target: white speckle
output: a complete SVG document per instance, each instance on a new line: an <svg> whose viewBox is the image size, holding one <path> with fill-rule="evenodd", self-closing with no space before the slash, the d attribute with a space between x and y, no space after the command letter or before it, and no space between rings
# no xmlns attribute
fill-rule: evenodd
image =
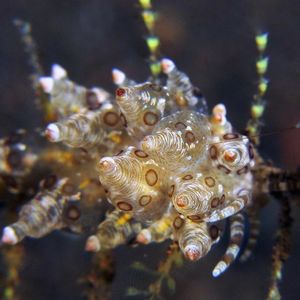
<svg viewBox="0 0 300 300"><path fill-rule="evenodd" d="M53 123L50 123L47 127L46 131L45 133L48 139L53 142L56 142L60 140L60 133L59 129L57 125Z"/></svg>
<svg viewBox="0 0 300 300"><path fill-rule="evenodd" d="M126 77L125 73L120 70L116 68L113 68L112 71L112 79L114 83L114 84L118 85L122 85L124 82L126 78Z"/></svg>
<svg viewBox="0 0 300 300"><path fill-rule="evenodd" d="M175 69L175 65L173 61L167 58L165 58L161 60L162 71L166 74L168 74L174 70Z"/></svg>
<svg viewBox="0 0 300 300"><path fill-rule="evenodd" d="M67 77L67 73L65 69L64 68L57 64L53 64L52 66L51 75L52 73L52 78L55 80L60 80Z"/></svg>
<svg viewBox="0 0 300 300"><path fill-rule="evenodd" d="M220 261L216 266L213 271L212 273L213 277L217 277L225 271L227 266L225 262L224 261Z"/></svg>
<svg viewBox="0 0 300 300"><path fill-rule="evenodd" d="M101 249L101 245L99 239L94 235L93 235L89 237L87 241L85 246L85 250L91 252L97 252Z"/></svg>
<svg viewBox="0 0 300 300"><path fill-rule="evenodd" d="M14 230L14 229L9 226L8 226L3 229L2 242L6 244L15 245L18 241L18 239Z"/></svg>
<svg viewBox="0 0 300 300"><path fill-rule="evenodd" d="M42 77L38 79L40 80L39 81L45 93L51 93L51 90L52 92L54 86L54 82L53 78L49 77Z"/></svg>
<svg viewBox="0 0 300 300"><path fill-rule="evenodd" d="M98 103L102 103L108 99L110 95L109 94L108 92L103 89L98 88L94 87L90 90L95 93L96 97L97 97Z"/></svg>

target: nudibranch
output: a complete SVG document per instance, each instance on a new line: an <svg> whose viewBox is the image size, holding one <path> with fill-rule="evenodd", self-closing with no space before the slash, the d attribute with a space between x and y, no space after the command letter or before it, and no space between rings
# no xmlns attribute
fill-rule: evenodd
<svg viewBox="0 0 300 300"><path fill-rule="evenodd" d="M114 209L87 240L86 251L97 251L113 248L134 238L137 243L146 244L153 242L161 242L169 239L177 241L181 250L188 260L194 261L200 259L208 253L213 245L219 241L220 233L217 223L231 217L231 242L224 256L213 271L214 276L221 274L231 263L237 255L243 234L243 216L238 212L251 203L252 180L251 169L254 164L252 147L247 137L234 132L230 123L226 117L226 108L222 103L214 107L210 116L207 112L206 102L199 89L193 85L187 75L179 70L171 59L163 58L161 62L161 68L166 77L165 81L137 83L125 75L121 70L113 69L113 80L117 87L115 96L101 88L96 87L89 89L78 85L69 79L65 70L57 65L53 65L51 77L40 77L40 84L56 111L57 121L48 125L45 134L50 142L61 142L70 147L83 149L89 153L95 163L93 172L97 172L102 186L105 190L105 197ZM69 227L64 214L65 208L76 195L64 195L63 188L67 179L59 179L50 190L42 191L26 206L21 210L19 219L16 223L5 227L2 242L15 244L26 236L39 237L57 228ZM47 226L42 225L47 217Z"/></svg>

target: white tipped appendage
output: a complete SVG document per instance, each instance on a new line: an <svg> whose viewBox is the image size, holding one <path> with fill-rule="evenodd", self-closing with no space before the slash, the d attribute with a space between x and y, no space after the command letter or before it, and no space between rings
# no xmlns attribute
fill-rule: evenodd
<svg viewBox="0 0 300 300"><path fill-rule="evenodd" d="M174 70L175 69L175 65L173 61L167 58L165 58L161 60L161 65L163 73L168 74Z"/></svg>
<svg viewBox="0 0 300 300"><path fill-rule="evenodd" d="M216 266L213 271L212 273L213 277L217 277L221 275L226 269L227 268L227 264L223 261L220 261Z"/></svg>
<svg viewBox="0 0 300 300"><path fill-rule="evenodd" d="M49 141L54 142L56 142L60 140L60 133L59 129L57 125L53 123L50 123L47 127L45 131L45 135Z"/></svg>
<svg viewBox="0 0 300 300"><path fill-rule="evenodd" d="M147 229L143 229L138 235L137 238L137 242L141 244L146 244L150 243L152 238L151 236L151 232Z"/></svg>
<svg viewBox="0 0 300 300"><path fill-rule="evenodd" d="M220 103L216 105L215 105L212 112L214 113L212 114L221 114L222 116L226 116L226 112L227 113L225 105L221 103Z"/></svg>
<svg viewBox="0 0 300 300"><path fill-rule="evenodd" d="M118 85L118 86L123 84L126 78L126 77L125 73L120 70L116 68L113 68L112 71L112 79L114 83L114 84Z"/></svg>
<svg viewBox="0 0 300 300"><path fill-rule="evenodd" d="M111 173L109 172L115 171L116 167L116 164L114 160L110 157L103 157L99 162L98 167L99 171L106 173Z"/></svg>
<svg viewBox="0 0 300 300"><path fill-rule="evenodd" d="M97 237L94 235L93 235L89 237L87 241L85 246L85 250L89 252L96 252L100 251L101 246L99 241Z"/></svg>
<svg viewBox="0 0 300 300"><path fill-rule="evenodd" d="M190 261L194 261L199 260L202 256L202 249L200 248L196 245L190 244L191 245L187 245L184 250L185 255Z"/></svg>
<svg viewBox="0 0 300 300"><path fill-rule="evenodd" d="M2 243L6 244L15 245L17 242L18 244L18 239L14 230L14 229L9 226L5 227L3 230L2 240L1 238Z"/></svg>
<svg viewBox="0 0 300 300"><path fill-rule="evenodd" d="M108 95L110 94L103 89L94 87L90 90L96 95L98 103L101 104L107 100L108 100L110 95Z"/></svg>
<svg viewBox="0 0 300 300"><path fill-rule="evenodd" d="M67 72L64 68L57 64L53 64L52 67L51 74L53 79L55 80L59 80L63 79L67 77Z"/></svg>
<svg viewBox="0 0 300 300"><path fill-rule="evenodd" d="M52 92L54 86L54 82L53 78L49 77L41 77L40 79L39 77L39 82L42 87L43 91L46 93L51 93L51 90Z"/></svg>

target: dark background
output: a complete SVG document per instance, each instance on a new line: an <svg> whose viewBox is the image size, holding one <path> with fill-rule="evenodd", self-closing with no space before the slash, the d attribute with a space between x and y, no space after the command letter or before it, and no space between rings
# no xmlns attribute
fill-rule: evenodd
<svg viewBox="0 0 300 300"><path fill-rule="evenodd" d="M267 51L271 58L268 76L271 81L267 97L268 103L266 112L264 132L270 132L292 126L300 121L300 34L300 1L271 0L225 1L191 0L185 1L165 0L153 2L162 15L157 29L162 41L162 52L174 60L180 68L190 75L194 83L202 88L210 107L221 101L226 104L229 118L238 130L242 130L246 123L251 100L255 89L255 58L257 54L253 37L260 31L270 31L270 44ZM0 131L1 137L17 128L33 128L41 124L41 117L34 105L34 97L29 78L30 69L18 34L11 21L17 17L29 21L32 25L34 37L37 43L41 62L48 74L52 63L59 63L67 69L72 80L87 86L99 85L112 91L111 67L119 67L138 82L146 79L148 70L145 61L147 53L142 36L146 33L138 13L137 0L84 0L80 1L38 0L8 1L0 0ZM217 281L210 276L211 270L224 250L221 245L202 261L193 264L189 263L176 273L178 285L176 294L171 299L265 299L270 271L272 239L276 228L277 204L273 203L262 211L263 229L255 255L249 263L235 265ZM39 241L26 240L28 254L23 275L22 300L44 299L49 300L76 300L80 298L80 289L75 285L76 277L88 268L89 256L83 252L84 239L70 238L67 234L55 233ZM153 245L139 249L118 248L115 253L118 265L118 271L113 293L113 299L121 299L126 286L145 286L145 278L129 269L132 260L145 260L154 268L162 256L163 250ZM263 138L261 151L266 158L271 159L281 167L293 169L300 165L300 154L299 132L292 130ZM298 272L300 265L300 238L296 239L300 231L299 217L295 223L293 253L286 266L282 287L283 299L299 299L300 289ZM299 209L294 209L294 216L299 215Z"/></svg>

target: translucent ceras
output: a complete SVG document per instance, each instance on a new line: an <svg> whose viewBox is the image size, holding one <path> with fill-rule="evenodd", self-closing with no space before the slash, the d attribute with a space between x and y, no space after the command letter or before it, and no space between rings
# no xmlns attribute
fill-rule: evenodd
<svg viewBox="0 0 300 300"><path fill-rule="evenodd" d="M216 136L212 129L213 125L208 117L199 113L186 109L161 119L148 135L142 139L140 145L142 150L135 147L130 147L117 156L101 158L99 165L99 175L101 183L108 189L108 199L116 208L129 214L136 220L143 223L144 228L137 234L137 241L141 243L160 242L169 238L177 240L182 251L189 260L197 260L208 253L212 245L218 239L218 233L210 231L211 223L225 219L240 211L250 200L250 192L252 184L252 177L249 171L253 164L251 147L246 137L230 132L221 135L219 131ZM126 108L135 110L134 105ZM128 103L133 98L127 98Z"/></svg>
<svg viewBox="0 0 300 300"><path fill-rule="evenodd" d="M23 206L20 212L18 221L4 228L3 231L2 242L8 244L15 244L21 241L27 236L38 238L46 235L55 229L61 229L65 225L63 221L63 210L68 198L63 195L63 188L67 183L67 179L62 179L58 180L54 177L49 177L46 181L42 182L41 188L44 189L35 196L30 202Z"/></svg>
<svg viewBox="0 0 300 300"><path fill-rule="evenodd" d="M166 101L168 101L169 95L168 91L165 87L147 82L145 83L127 87L121 87L116 90L116 100L119 106L121 113L121 118L125 127L130 135L137 139L139 139L152 132L153 127L155 126L162 117L165 109Z"/></svg>
<svg viewBox="0 0 300 300"><path fill-rule="evenodd" d="M110 98L110 94L101 88L96 87L89 89L79 85L68 79L66 70L60 66L56 64L52 65L52 72L51 77L41 77L39 80L43 90L45 93L49 94L51 104L54 109L59 116L60 117L66 116L83 111L87 108L92 110L99 108L101 104Z"/></svg>

